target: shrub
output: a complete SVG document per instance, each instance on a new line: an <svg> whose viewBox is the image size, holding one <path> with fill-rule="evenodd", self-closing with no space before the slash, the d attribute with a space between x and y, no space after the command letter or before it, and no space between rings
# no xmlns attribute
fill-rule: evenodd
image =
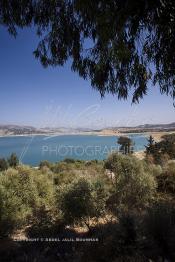
<svg viewBox="0 0 175 262"><path fill-rule="evenodd" d="M41 169L44 167L48 167L50 170L53 166L53 164L47 160L44 160L40 162L39 167Z"/></svg>
<svg viewBox="0 0 175 262"><path fill-rule="evenodd" d="M153 154L146 154L145 159L146 162L149 166L149 164L153 165L155 162Z"/></svg>
<svg viewBox="0 0 175 262"><path fill-rule="evenodd" d="M75 163L77 161L75 159L69 158L65 158L63 162L68 163Z"/></svg>
<svg viewBox="0 0 175 262"><path fill-rule="evenodd" d="M141 161L131 156L125 156L114 153L110 155L105 164L105 167L110 170L115 174L114 185L114 191L108 202L111 203L114 209L119 208L129 209L143 207L149 203L152 199L154 195L156 187L156 182L152 173L148 170L146 170L145 164Z"/></svg>
<svg viewBox="0 0 175 262"><path fill-rule="evenodd" d="M173 144L174 142L175 144L175 134L171 133L173 134L167 134L162 136L162 140L163 139Z"/></svg>
<svg viewBox="0 0 175 262"><path fill-rule="evenodd" d="M47 177L40 172L29 167L23 166L19 166L15 169L9 169L3 173L0 177L0 193L1 201L0 205L1 210L0 225L0 234L9 234L33 220L37 219L34 215L35 211L43 207L48 210L50 210L54 204L54 190L52 180Z"/></svg>
<svg viewBox="0 0 175 262"><path fill-rule="evenodd" d="M53 166L51 169L54 173L59 173L63 172L71 170L70 169L69 165L64 162L61 162L57 163L54 165Z"/></svg>
<svg viewBox="0 0 175 262"><path fill-rule="evenodd" d="M19 160L16 154L14 153L13 152L8 160L9 166L11 167L15 167L19 164Z"/></svg>
<svg viewBox="0 0 175 262"><path fill-rule="evenodd" d="M149 165L146 163L144 164L144 161L143 164L145 165L145 170L152 174L154 177L155 178L162 173L162 167L160 165L150 164Z"/></svg>
<svg viewBox="0 0 175 262"><path fill-rule="evenodd" d="M30 215L31 211L30 206L25 204L25 200L23 199L24 193L23 189L21 192L21 184L18 178L18 172L12 169L9 169L8 171L1 175L0 180L0 211L1 209L0 216L0 235L2 236L10 234L15 229L17 229L26 223L28 215Z"/></svg>
<svg viewBox="0 0 175 262"><path fill-rule="evenodd" d="M148 144L146 147L146 157L148 161L152 161L152 157L155 164L158 164L164 166L168 161L170 159L175 159L175 134L168 134L170 135L166 135L162 136L162 140L159 142L155 143L151 136L148 140Z"/></svg>
<svg viewBox="0 0 175 262"><path fill-rule="evenodd" d="M94 215L97 219L98 221L98 218L103 217L106 213L106 202L109 194L107 186L105 185L103 180L98 178L93 181L92 182L92 196L94 212Z"/></svg>
<svg viewBox="0 0 175 262"><path fill-rule="evenodd" d="M23 203L22 199L14 195L12 196L11 192L6 192L4 188L0 187L0 236L2 237L10 235L13 231L20 228L26 224L28 220L28 216L32 213L31 212L30 208Z"/></svg>
<svg viewBox="0 0 175 262"><path fill-rule="evenodd" d="M132 147L134 144L132 140L133 139L128 138L130 137L120 136L122 137L119 137L117 142L120 146L120 152L123 152L121 153L128 155L126 154L130 154L133 153L133 149Z"/></svg>
<svg viewBox="0 0 175 262"><path fill-rule="evenodd" d="M75 223L82 222L82 221L89 227L88 221L90 220L88 219L94 215L93 197L92 199L92 197L90 183L84 179L79 179L79 180L72 184L70 186L63 194L60 207L63 213L63 216L66 223L71 224Z"/></svg>
<svg viewBox="0 0 175 262"><path fill-rule="evenodd" d="M163 169L163 170L161 174L157 176L158 186L158 190L159 192L168 193L174 194L175 192L175 163L173 162L169 162Z"/></svg>
<svg viewBox="0 0 175 262"><path fill-rule="evenodd" d="M3 171L8 169L8 162L3 158L1 158L0 161L0 171Z"/></svg>

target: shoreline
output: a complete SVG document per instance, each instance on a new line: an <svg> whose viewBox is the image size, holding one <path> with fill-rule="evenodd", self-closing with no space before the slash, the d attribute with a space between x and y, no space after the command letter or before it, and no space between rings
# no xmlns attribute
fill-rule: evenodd
<svg viewBox="0 0 175 262"><path fill-rule="evenodd" d="M15 135L15 134L0 135L0 138L21 137L29 137L42 136L49 137L64 136L75 135L94 136L104 136L102 137L111 136L117 136L115 137L124 136L131 136L135 135L147 137L151 135L152 135L154 139L156 142L160 141L162 136L167 134L171 134L175 133L175 131L155 131L137 132L128 133L124 132L118 132L111 130L109 130L109 132L105 130L106 131L94 132L89 132L71 133L51 133L45 134L47 133L39 134L34 134L36 133L30 134L19 134Z"/></svg>
<svg viewBox="0 0 175 262"><path fill-rule="evenodd" d="M143 160L145 156L145 150L142 149L142 150L135 151L133 154L133 156L134 156L140 160ZM39 169L39 165L37 165L33 166L32 164L28 164L21 162L21 165L26 165L31 167L35 169ZM91 159L89 160L83 160L87 162L93 160L95 159ZM53 163L57 163L55 162L49 161L49 162L55 164ZM74 158L72 159L78 160L80 159L76 159ZM57 161L59 162L63 161L61 160ZM106 160L106 158L104 159L101 161Z"/></svg>

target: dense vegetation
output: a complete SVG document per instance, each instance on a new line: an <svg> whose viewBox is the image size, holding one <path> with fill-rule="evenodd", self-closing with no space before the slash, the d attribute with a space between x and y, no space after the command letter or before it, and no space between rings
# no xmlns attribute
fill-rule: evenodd
<svg viewBox="0 0 175 262"><path fill-rule="evenodd" d="M39 41L34 54L40 61L44 67L51 66L63 65L69 60L71 63L71 69L76 72L85 79L90 79L91 85L99 91L102 96L109 92L116 95L120 99L127 99L129 94L133 94L132 101L136 102L145 95L147 94L149 82L160 87L160 92L175 97L175 77L174 73L175 63L175 2L172 0L141 0L137 1L129 0L90 0L86 1L82 0L52 0L48 1L38 0L0 0L0 26L6 27L9 33L16 37L19 28L21 29L32 26L36 31Z"/></svg>
<svg viewBox="0 0 175 262"><path fill-rule="evenodd" d="M146 147L146 158L148 162L152 162L153 163L162 165L166 164L168 160L175 159L175 133L162 136L161 141L157 142L156 143L151 135L148 140L148 144Z"/></svg>
<svg viewBox="0 0 175 262"><path fill-rule="evenodd" d="M8 159L2 158L0 158L0 171L3 171L8 169L8 167L15 167L19 164L19 160L16 154L14 153L12 153Z"/></svg>
<svg viewBox="0 0 175 262"><path fill-rule="evenodd" d="M133 146L134 144L131 138L124 136L122 136L118 138L117 142L120 146L119 151L122 153L127 155L128 154L134 153L133 152Z"/></svg>
<svg viewBox="0 0 175 262"><path fill-rule="evenodd" d="M125 261L161 261L166 258L170 261L175 261L174 245L175 241L175 162L167 160L162 166L151 162L146 159L140 160L131 155L113 153L104 161L86 161L67 159L59 163L41 162L39 168L35 168L22 165L12 160L16 159L13 154L9 163L13 163L0 172L0 232L1 242L0 253L1 261L38 261L110 261ZM41 238L50 238L64 239L89 238L98 239L98 242L64 242L42 242ZM21 237L39 238L39 242L15 242L11 240Z"/></svg>

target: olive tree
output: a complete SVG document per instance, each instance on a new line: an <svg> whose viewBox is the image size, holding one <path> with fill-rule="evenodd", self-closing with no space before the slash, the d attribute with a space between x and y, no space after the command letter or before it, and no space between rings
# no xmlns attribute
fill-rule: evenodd
<svg viewBox="0 0 175 262"><path fill-rule="evenodd" d="M152 199L154 195L156 187L156 182L153 175L146 167L145 162L144 164L139 160L132 156L118 155L120 154L113 153L108 158L105 163L105 167L113 172L115 176L113 183L114 183L113 192L109 201L110 206L115 209L124 209L129 210L133 208L141 208L148 204Z"/></svg>
<svg viewBox="0 0 175 262"><path fill-rule="evenodd" d="M92 179L88 181L87 179L83 178L79 178L79 179L68 185L64 187L59 196L57 201L60 201L60 207L63 214L63 218L66 224L74 224L83 222L88 228L90 228L90 224L92 217L94 222L105 215L106 207L106 201L108 194L104 184L102 180L96 179Z"/></svg>

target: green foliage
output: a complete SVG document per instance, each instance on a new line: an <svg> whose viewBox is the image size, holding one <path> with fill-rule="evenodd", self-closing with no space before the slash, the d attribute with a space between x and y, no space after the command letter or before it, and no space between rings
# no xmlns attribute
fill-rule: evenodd
<svg viewBox="0 0 175 262"><path fill-rule="evenodd" d="M151 136L146 140L148 141L148 145L144 147L146 147L146 154L154 154L155 150L155 144L154 140L152 136Z"/></svg>
<svg viewBox="0 0 175 262"><path fill-rule="evenodd" d="M22 200L22 199L17 196L13 195L13 198L11 192L7 193L4 188L3 189L1 185L0 190L0 236L2 237L10 235L13 231L20 228L25 225L28 221L28 217L31 213L31 212L30 208L25 205Z"/></svg>
<svg viewBox="0 0 175 262"><path fill-rule="evenodd" d="M14 153L13 152L7 160L5 158L1 158L0 161L0 171L3 171L8 169L8 167L17 167L18 163L19 165L19 160L16 154Z"/></svg>
<svg viewBox="0 0 175 262"><path fill-rule="evenodd" d="M146 163L148 162L143 161L144 169L146 170L154 176L154 178L158 178L156 177L162 174L162 168L160 165L150 164Z"/></svg>
<svg viewBox="0 0 175 262"><path fill-rule="evenodd" d="M45 161L41 161L39 165L39 168L42 169L44 167L46 167L50 169L53 167L53 164L47 160L43 160Z"/></svg>
<svg viewBox="0 0 175 262"><path fill-rule="evenodd" d="M162 138L163 139L166 141L173 143L171 144L175 143L175 134L169 134L167 135L163 135Z"/></svg>
<svg viewBox="0 0 175 262"><path fill-rule="evenodd" d="M14 153L12 153L8 160L8 163L10 167L15 167L19 164L19 160L16 154Z"/></svg>
<svg viewBox="0 0 175 262"><path fill-rule="evenodd" d="M92 217L97 220L105 215L106 207L106 202L108 195L107 188L104 182L103 178L97 177L99 178L90 178L84 177L80 177L76 179L72 182L72 181L67 183L67 181L61 185L61 188L58 187L58 202L61 208L63 215L64 221L67 223L75 223L84 222L88 227L89 219Z"/></svg>
<svg viewBox="0 0 175 262"><path fill-rule="evenodd" d="M84 179L79 179L79 180L71 185L63 194L61 204L61 209L63 213L64 220L68 223L77 223L82 221L86 222L93 214L93 201L91 193L91 187L89 183L89 182Z"/></svg>
<svg viewBox="0 0 175 262"><path fill-rule="evenodd" d="M2 171L7 170L8 166L8 162L3 158L1 158L0 161L0 171Z"/></svg>
<svg viewBox="0 0 175 262"><path fill-rule="evenodd" d="M56 183L59 184L64 183L68 184L72 182L77 178L81 176L85 177L89 179L90 178L96 177L104 174L104 169L103 165L104 165L103 161L97 161L99 162L91 161L83 161L75 160L72 164L72 162L67 163L64 161L62 161L53 165L53 166L51 169L54 174L54 176L53 174Z"/></svg>
<svg viewBox="0 0 175 262"><path fill-rule="evenodd" d="M175 43L174 19L175 13L175 5L174 1L134 1L130 0L108 1L82 1L78 0L72 1L40 1L36 0L30 1L23 0L19 1L9 0L4 1L0 0L0 23L7 28L10 34L16 36L18 28L34 26L38 35L40 40L34 54L40 61L44 67L50 66L64 65L71 58L72 63L71 68L85 79L90 78L92 86L98 90L103 97L107 93L116 94L119 99L126 99L129 93L133 93L132 102L138 102L140 98L147 94L147 85L150 80L153 85L159 84L160 88L160 92L175 97L174 84L175 53L174 49Z"/></svg>
<svg viewBox="0 0 175 262"><path fill-rule="evenodd" d="M158 192L168 193L170 194L174 194L175 192L175 162L170 162L164 167L161 174L157 175L158 187Z"/></svg>
<svg viewBox="0 0 175 262"><path fill-rule="evenodd" d="M0 237L15 235L17 229L25 230L26 237L58 237L98 238L99 242L88 243L76 246L73 242L69 243L60 242L59 257L60 261L74 261L110 261L134 261L158 261L166 258L173 262L175 258L174 246L175 238L175 208L174 204L175 176L175 164L173 160L163 167L153 164L148 164L145 160L141 161L134 157L112 153L106 161L64 161L55 164L45 163L39 169L21 165L2 171L0 177ZM58 260L58 246L51 243L48 250L48 244L42 243L37 256L30 253L30 248L26 248L22 258L17 254L13 257L8 256L8 261L24 259L43 261L52 259L54 261ZM14 250L22 251L25 245L17 243ZM80 232L76 225L86 225L86 232ZM104 169L109 169L113 174L110 179ZM0 257L3 257L0 247ZM47 253L45 248L47 245Z"/></svg>
<svg viewBox="0 0 175 262"><path fill-rule="evenodd" d="M104 216L106 213L106 202L108 198L109 194L108 189L105 183L102 178L95 179L97 180L92 181L92 193L91 191L92 196L94 212L94 217L96 217L97 219Z"/></svg>
<svg viewBox="0 0 175 262"><path fill-rule="evenodd" d="M81 169L84 167L85 163L84 161L79 160L65 159L65 160L54 164L51 168L51 169L54 173L58 173L67 172L71 171L71 172L76 169L76 170Z"/></svg>
<svg viewBox="0 0 175 262"><path fill-rule="evenodd" d="M36 210L42 207L50 210L54 205L54 189L52 184L52 180L42 174L38 171L34 170L29 167L23 166L19 166L15 169L9 169L3 173L0 177L0 192L1 200L0 207L1 211L0 224L0 234L10 234L15 230L25 225L31 221L35 220L34 214Z"/></svg>
<svg viewBox="0 0 175 262"><path fill-rule="evenodd" d="M120 146L120 151L124 154L126 155L129 154L133 153L133 151L132 147L134 144L132 140L133 139L128 138L130 137L125 137L121 136L120 138L119 136L117 143L122 146Z"/></svg>
<svg viewBox="0 0 175 262"><path fill-rule="evenodd" d="M74 180L76 180L76 177L74 173L65 172L61 172L63 173L55 174L54 173L53 178L55 185L61 186L68 185L72 183L73 183Z"/></svg>
<svg viewBox="0 0 175 262"><path fill-rule="evenodd" d="M152 199L154 195L156 188L156 182L152 173L147 170L145 164L139 160L134 157L121 155L114 153L110 155L105 164L105 167L115 173L114 188L114 192L109 200L110 205L115 213L119 208L129 210L133 208L139 208L143 207L149 203Z"/></svg>
<svg viewBox="0 0 175 262"><path fill-rule="evenodd" d="M157 148L156 148L159 152L160 155L164 155L166 154L168 155L170 159L175 159L175 143L170 142L172 141L166 140L162 140L164 141L160 141L157 145Z"/></svg>
<svg viewBox="0 0 175 262"><path fill-rule="evenodd" d="M66 158L66 160L65 158L63 162L68 163L76 163L77 161L77 160L70 158ZM79 161L78 160L78 162L79 162Z"/></svg>
<svg viewBox="0 0 175 262"><path fill-rule="evenodd" d="M1 211L0 218L0 234L1 236L10 234L15 229L17 229L23 225L27 222L27 217L31 214L31 210L29 206L26 206L26 199L29 199L26 195L27 191L26 193L23 189L21 192L21 184L18 178L18 173L16 170L10 169L0 176L0 207ZM33 196L33 193L28 197ZM23 196L25 196L25 199L23 199Z"/></svg>
<svg viewBox="0 0 175 262"><path fill-rule="evenodd" d="M150 140L151 138L148 140L148 144L146 147L146 158L148 162L152 162L156 164L159 164L163 166L167 163L169 159L175 159L175 135L173 134L168 134L170 135L166 135L162 136L162 140L161 141L156 143L152 140ZM152 161L151 159L152 157Z"/></svg>

